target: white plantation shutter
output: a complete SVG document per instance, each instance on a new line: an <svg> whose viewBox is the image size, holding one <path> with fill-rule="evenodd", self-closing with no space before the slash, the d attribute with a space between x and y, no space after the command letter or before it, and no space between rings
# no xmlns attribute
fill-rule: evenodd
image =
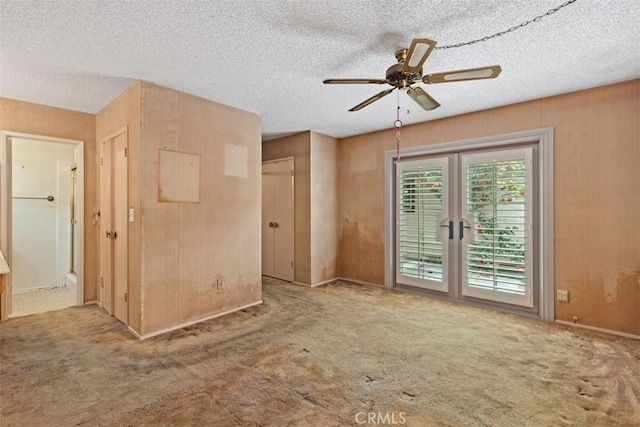
<svg viewBox="0 0 640 427"><path fill-rule="evenodd" d="M448 290L446 278L446 249L441 241L444 232L446 240L446 230L440 227L442 219L447 217L448 206L447 183L447 173L448 157L400 162L396 165L397 222L396 231L396 279L397 283L444 291Z"/></svg>
<svg viewBox="0 0 640 427"><path fill-rule="evenodd" d="M472 238L463 240L462 257L462 295L469 296L529 307L533 306L532 283L532 244L531 147L490 153L462 154L463 192L463 215L471 224Z"/></svg>

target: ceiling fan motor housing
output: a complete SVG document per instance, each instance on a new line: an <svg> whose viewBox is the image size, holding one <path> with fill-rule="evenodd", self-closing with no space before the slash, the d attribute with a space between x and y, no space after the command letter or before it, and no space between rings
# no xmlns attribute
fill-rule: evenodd
<svg viewBox="0 0 640 427"><path fill-rule="evenodd" d="M398 88L404 88L414 83L421 81L422 75L422 68L416 73L411 73L403 72L402 69L403 63L399 63L393 65L387 69L386 74L386 78L389 84Z"/></svg>

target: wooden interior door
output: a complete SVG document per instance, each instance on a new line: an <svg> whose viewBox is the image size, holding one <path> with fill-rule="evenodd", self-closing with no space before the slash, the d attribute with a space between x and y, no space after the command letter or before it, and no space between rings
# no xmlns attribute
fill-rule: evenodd
<svg viewBox="0 0 640 427"><path fill-rule="evenodd" d="M275 185L276 181L275 176L275 163L264 163L262 169L262 271L265 276L275 277L274 267L275 245L274 241L275 237L273 227L273 213L275 210Z"/></svg>
<svg viewBox="0 0 640 427"><path fill-rule="evenodd" d="M100 176L101 193L100 200L101 219L100 224L100 282L101 286L100 301L103 309L123 322L128 325L128 195L127 132L123 131L101 143Z"/></svg>
<svg viewBox="0 0 640 427"><path fill-rule="evenodd" d="M100 165L100 290L99 301L104 310L109 314L113 314L113 290L112 286L113 280L112 274L113 266L113 257L111 233L112 227L112 139L110 138L101 142Z"/></svg>
<svg viewBox="0 0 640 427"><path fill-rule="evenodd" d="M284 159L263 163L263 215L262 219L263 241L263 274L272 277L293 282L294 278L294 198L293 175L293 159Z"/></svg>
<svg viewBox="0 0 640 427"><path fill-rule="evenodd" d="M114 305L113 315L124 323L128 324L128 211L128 178L127 147L128 137L126 132L120 134L113 139L113 210L112 214L113 226L113 293Z"/></svg>

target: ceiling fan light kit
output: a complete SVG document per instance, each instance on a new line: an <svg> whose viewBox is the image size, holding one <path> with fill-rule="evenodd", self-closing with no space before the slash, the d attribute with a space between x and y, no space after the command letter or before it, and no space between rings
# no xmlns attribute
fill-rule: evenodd
<svg viewBox="0 0 640 427"><path fill-rule="evenodd" d="M348 79L327 79L322 82L326 84L389 84L393 88L381 92L353 107L348 111L357 111L384 97L396 89L406 89L410 98L428 112L437 108L441 105L420 87L412 85L419 83L429 84L473 80L490 79L495 78L501 73L501 67L497 65L492 66L423 75L423 65L436 45L436 41L426 38L415 38L409 48L399 50L394 54L398 62L387 69L385 79L366 79L362 78Z"/></svg>

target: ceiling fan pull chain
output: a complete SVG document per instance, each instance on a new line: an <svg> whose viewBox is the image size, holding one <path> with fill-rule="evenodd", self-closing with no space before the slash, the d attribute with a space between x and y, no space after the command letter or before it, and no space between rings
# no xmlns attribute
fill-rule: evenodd
<svg viewBox="0 0 640 427"><path fill-rule="evenodd" d="M398 96L397 117L397 118L394 123L394 127L396 128L396 160L397 162L400 158L400 146L401 132L402 122L400 119L400 115L399 94Z"/></svg>

